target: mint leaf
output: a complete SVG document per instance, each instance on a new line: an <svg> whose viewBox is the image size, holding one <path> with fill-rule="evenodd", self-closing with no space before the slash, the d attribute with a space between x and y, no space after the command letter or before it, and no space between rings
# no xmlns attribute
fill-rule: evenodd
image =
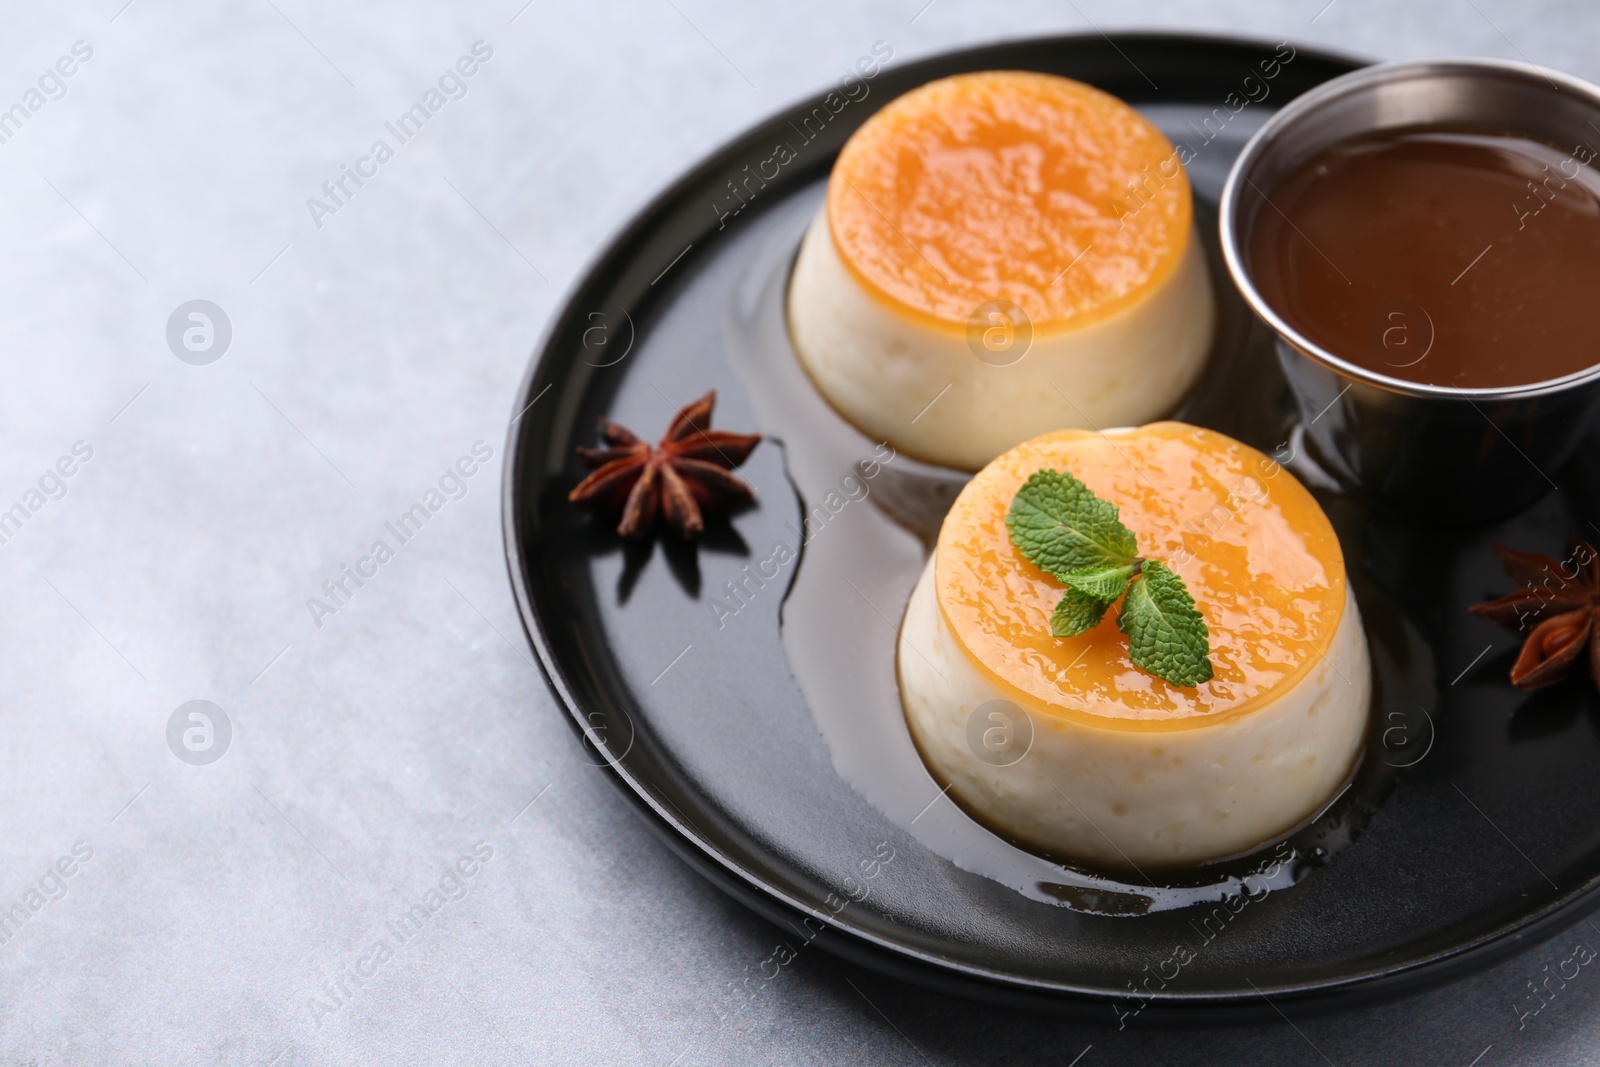
<svg viewBox="0 0 1600 1067"><path fill-rule="evenodd" d="M1191 688L1212 678L1208 630L1180 576L1160 562L1149 560L1143 563L1140 579L1131 584L1119 616L1118 625L1128 637L1130 659L1140 668L1177 686Z"/></svg>
<svg viewBox="0 0 1600 1067"><path fill-rule="evenodd" d="M1096 598L1070 588L1058 603L1052 615L1051 626L1053 636L1060 638L1071 637L1084 633L1098 625L1110 605L1110 601Z"/></svg>
<svg viewBox="0 0 1600 1067"><path fill-rule="evenodd" d="M1056 576L1067 586L1097 600L1112 602L1121 597L1133 575L1139 572L1138 564L1118 567L1108 566L1085 568Z"/></svg>
<svg viewBox="0 0 1600 1067"><path fill-rule="evenodd" d="M1091 490L1069 473L1045 469L1034 472L1014 497L1006 517L1010 538L1021 553L1038 567L1058 577L1087 568L1127 567L1138 560L1135 537L1119 520L1117 506L1097 498Z"/></svg>
<svg viewBox="0 0 1600 1067"><path fill-rule="evenodd" d="M1101 499L1068 471L1036 470L1014 496L1006 517L1010 539L1024 557L1068 587L1050 617L1054 637L1074 637L1098 626L1113 602L1123 599L1117 623L1129 640L1129 655L1135 666L1176 686L1192 687L1212 679L1208 627L1179 575L1159 561L1140 559L1134 534L1121 523L1117 506Z"/></svg>

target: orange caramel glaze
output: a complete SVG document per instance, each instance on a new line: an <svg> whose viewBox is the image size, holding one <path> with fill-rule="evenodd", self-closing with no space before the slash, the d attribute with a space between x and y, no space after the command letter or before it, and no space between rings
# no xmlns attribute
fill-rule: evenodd
<svg viewBox="0 0 1600 1067"><path fill-rule="evenodd" d="M977 669L1023 707L1110 729L1181 729L1201 726L1258 709L1313 667L1330 646L1346 607L1346 572L1337 536L1317 502L1291 474L1261 453L1223 435L1181 423L1165 422L1108 434L1068 429L1036 438L996 458L963 489L940 530L935 567L937 599L951 632ZM1164 561L1182 576L1209 628L1214 678L1194 688L1178 688L1133 666L1113 608L1095 630L1067 640L1052 636L1049 619L1064 587L1024 558L1010 541L1005 517L1015 493L1033 472L1045 468L1070 471L1101 498L1119 506L1121 521L1135 534L1140 555Z"/></svg>
<svg viewBox="0 0 1600 1067"><path fill-rule="evenodd" d="M1127 103L1087 85L1057 76L1015 71L994 71L954 76L927 84L888 103L851 136L835 164L827 195L828 223L841 258L866 291L904 315L946 328L963 328L976 308L989 300L1008 299L1024 309L1039 333L1084 325L1131 305L1169 276L1188 247L1192 218L1191 189L1171 142Z"/></svg>

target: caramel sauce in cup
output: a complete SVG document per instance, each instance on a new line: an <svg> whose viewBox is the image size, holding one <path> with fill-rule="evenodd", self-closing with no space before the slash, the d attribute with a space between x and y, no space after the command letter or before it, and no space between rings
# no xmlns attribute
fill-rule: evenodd
<svg viewBox="0 0 1600 1067"><path fill-rule="evenodd" d="M1276 351L1300 416L1295 438L1328 477L1406 515L1447 526L1490 521L1517 513L1564 483L1600 412L1600 346L1588 310L1600 273L1600 87L1569 75L1503 59L1447 58L1379 64L1332 79L1287 103L1252 136L1231 168L1219 205L1220 238L1229 274L1250 308L1276 336Z"/></svg>
<svg viewBox="0 0 1600 1067"><path fill-rule="evenodd" d="M1389 130L1337 143L1306 160L1268 193L1271 208L1259 215L1250 242L1250 271L1261 294L1289 324L1316 344L1367 370L1417 383L1473 389L1514 386L1560 378L1600 363L1600 344L1591 309L1592 294L1600 290L1600 178L1592 169L1598 152L1586 141L1555 147L1517 136L1425 128Z"/></svg>

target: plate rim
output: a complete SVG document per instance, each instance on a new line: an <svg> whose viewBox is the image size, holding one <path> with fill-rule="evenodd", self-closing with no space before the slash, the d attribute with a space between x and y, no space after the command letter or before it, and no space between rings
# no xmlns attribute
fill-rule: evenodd
<svg viewBox="0 0 1600 1067"><path fill-rule="evenodd" d="M851 924L847 910L834 914L817 908L762 879L662 804L646 784L609 754L599 769L656 837L701 877L768 921L781 925L812 918L824 927L813 939L828 952L879 972L942 992L1008 1007L1087 1020L1123 999L1102 989L1002 972L897 942ZM580 300L624 247L638 241L684 193L749 150L749 141L774 119L822 105L826 89L779 105L702 155L668 183L632 206L573 274L543 326L514 397L501 478L501 525L504 555L520 621L550 693L563 710L569 728L583 738L586 712L568 685L529 590L522 549L523 509L536 493L521 462L528 423L522 418L544 393L534 391L566 359L557 344L565 324L580 311ZM1275 1017L1274 1001L1287 1002L1303 1014L1328 1014L1419 993L1489 966L1545 940L1600 907L1599 878L1495 930L1396 965L1374 967L1326 981L1302 981L1251 992L1157 991L1138 1013L1143 1023L1229 1025ZM950 61L1021 47L1079 47L1101 41L1122 53L1122 45L1269 50L1281 42L1323 63L1355 70L1376 60L1369 57L1255 37L1205 32L1127 31L1020 36L926 54L892 68L906 77L933 80Z"/></svg>

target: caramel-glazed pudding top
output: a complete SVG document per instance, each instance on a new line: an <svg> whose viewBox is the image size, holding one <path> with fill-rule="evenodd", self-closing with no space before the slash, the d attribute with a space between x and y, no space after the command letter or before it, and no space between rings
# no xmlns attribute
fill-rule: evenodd
<svg viewBox="0 0 1600 1067"><path fill-rule="evenodd" d="M954 76L924 85L884 106L850 138L836 162L828 190L827 217L839 256L866 291L902 314L939 327L963 329L977 307L1004 298L1020 306L1041 333L1085 325L1135 303L1170 274L1188 247L1192 217L1191 189L1171 143L1154 125L1121 100L1077 81L1038 73L999 71Z"/></svg>
<svg viewBox="0 0 1600 1067"><path fill-rule="evenodd" d="M1223 435L1181 423L1166 422L1108 434L1070 429L1038 437L1007 452L979 472L960 494L940 530L934 574L938 603L955 639L980 671L1023 707L1113 730L1189 729L1253 712L1312 669L1328 650L1346 609L1346 574L1338 537L1317 502L1291 474L1257 451ZM1051 635L1050 617L1065 588L1030 562L1011 544L1005 517L1015 493L1033 472L1045 468L1069 471L1101 498L1119 506L1122 523L1135 533L1140 555L1164 561L1182 576L1209 628L1214 678L1198 687L1178 688L1133 666L1113 608L1097 628L1064 640Z"/></svg>

